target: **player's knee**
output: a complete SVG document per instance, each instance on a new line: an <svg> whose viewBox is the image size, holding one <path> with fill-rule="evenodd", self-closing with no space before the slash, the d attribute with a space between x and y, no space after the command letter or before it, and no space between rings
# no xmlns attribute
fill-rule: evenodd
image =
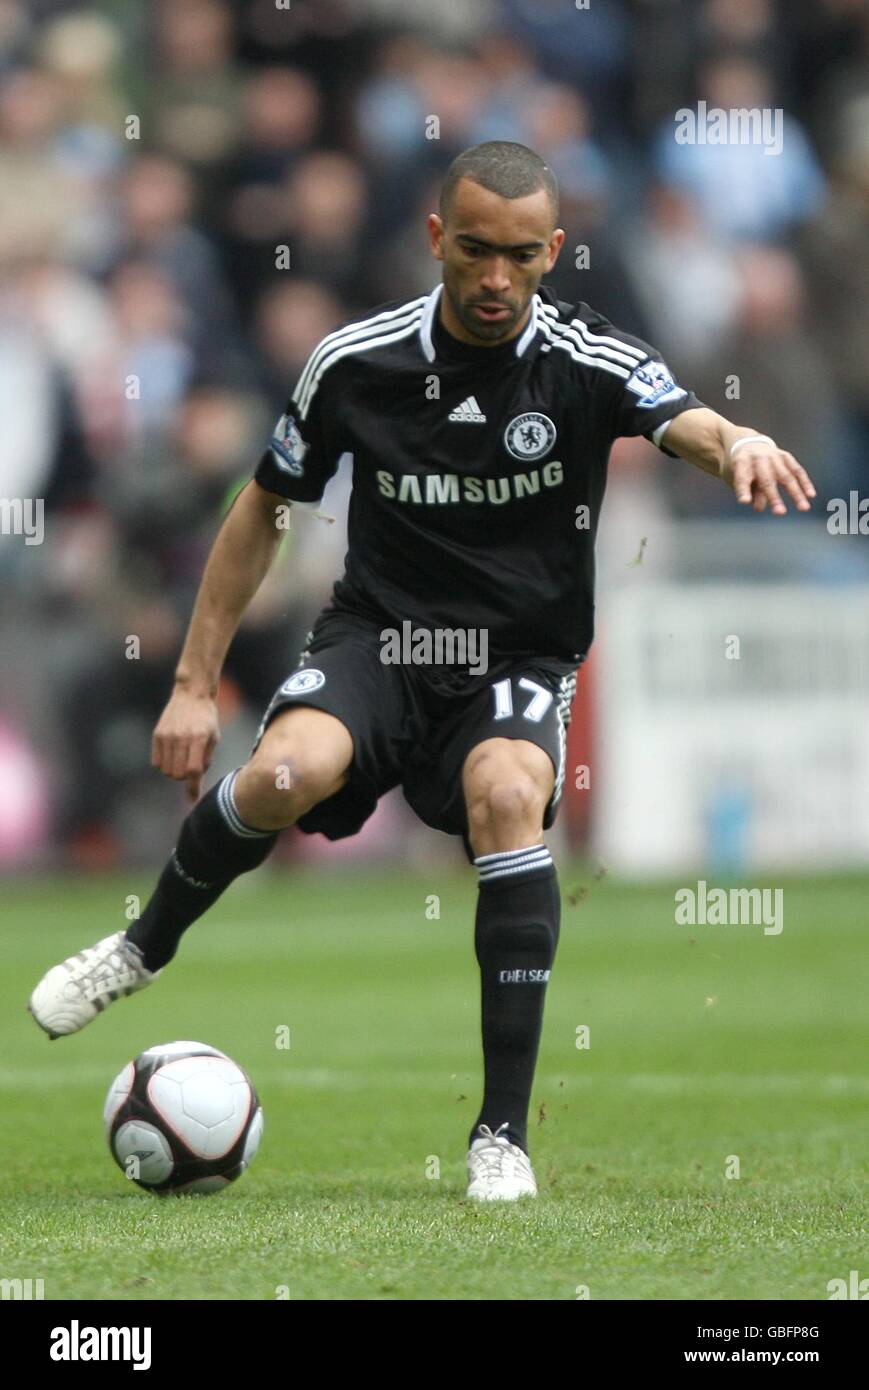
<svg viewBox="0 0 869 1390"><path fill-rule="evenodd" d="M342 783L333 766L312 750L304 752L296 748L271 745L267 750L257 752L240 773L235 786L236 803L241 818L260 828L281 828L291 825L314 806L337 790Z"/></svg>
<svg viewBox="0 0 869 1390"><path fill-rule="evenodd" d="M533 778L520 770L514 769L502 775L484 779L471 789L468 799L468 818L471 831L500 831L508 834L541 821L545 807L542 792Z"/></svg>

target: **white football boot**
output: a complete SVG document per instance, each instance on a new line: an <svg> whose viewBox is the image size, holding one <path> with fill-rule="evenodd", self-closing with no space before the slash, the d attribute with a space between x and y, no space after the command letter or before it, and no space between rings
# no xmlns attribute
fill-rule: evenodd
<svg viewBox="0 0 869 1390"><path fill-rule="evenodd" d="M35 1020L51 1039L77 1032L90 1022L112 1002L140 990L157 978L161 971L150 972L145 968L139 948L126 941L125 931L121 930L48 970L33 992L28 1007Z"/></svg>
<svg viewBox="0 0 869 1390"><path fill-rule="evenodd" d="M468 1168L469 1182L467 1197L478 1201L509 1200L537 1196L537 1186L529 1158L523 1150L509 1140L505 1132L508 1126L505 1122L494 1134L487 1125L481 1124L478 1129L478 1137L473 1140L468 1155Z"/></svg>

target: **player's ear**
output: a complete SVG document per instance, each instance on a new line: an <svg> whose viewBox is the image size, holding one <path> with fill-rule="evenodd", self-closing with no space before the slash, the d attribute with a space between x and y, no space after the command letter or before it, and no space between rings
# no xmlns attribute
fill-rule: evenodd
<svg viewBox="0 0 869 1390"><path fill-rule="evenodd" d="M565 239L565 231L559 228L554 231L550 239L545 269L544 274L552 269L558 258Z"/></svg>
<svg viewBox="0 0 869 1390"><path fill-rule="evenodd" d="M445 229L443 221L437 213L431 213L427 223L430 241L430 248L434 257L439 260L444 260L443 244L445 233Z"/></svg>

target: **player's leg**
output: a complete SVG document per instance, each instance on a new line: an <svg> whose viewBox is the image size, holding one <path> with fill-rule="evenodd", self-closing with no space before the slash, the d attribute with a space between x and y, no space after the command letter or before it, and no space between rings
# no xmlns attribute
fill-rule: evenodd
<svg viewBox="0 0 869 1390"><path fill-rule="evenodd" d="M536 744L524 739L494 737L477 744L466 757L462 772L463 791L468 821L468 837L476 858L524 849L535 836L542 840L544 815L554 789L555 769L547 752Z"/></svg>
<svg viewBox="0 0 869 1390"><path fill-rule="evenodd" d="M175 848L141 917L127 930L127 940L140 951L146 970L157 971L173 958L183 931L201 916L239 875L260 866L275 845L279 831L293 824L312 807L336 792L346 782L353 752L352 737L339 719L319 709L296 706L276 711L247 764L226 775L199 802L185 820Z"/></svg>
<svg viewBox="0 0 869 1390"><path fill-rule="evenodd" d="M545 994L559 936L560 900L555 868L544 842L544 818L555 787L555 769L549 753L535 743L520 739L492 738L474 747L464 763L463 779L469 839L480 878L475 928L475 948L481 974L484 1094L480 1112L470 1134L470 1195L484 1197L534 1195L536 1186L527 1156L527 1117L542 1025ZM509 1174L505 1182L504 1150Z"/></svg>
<svg viewBox="0 0 869 1390"><path fill-rule="evenodd" d="M182 825L178 841L139 920L50 970L35 989L28 1006L36 1021L52 1038L77 1031L115 1000L147 986L174 955L183 932L211 906L237 876L260 866L275 844L278 832L345 785L353 752L353 741L342 721L323 711L299 705L276 710L247 765L228 774L197 803Z"/></svg>

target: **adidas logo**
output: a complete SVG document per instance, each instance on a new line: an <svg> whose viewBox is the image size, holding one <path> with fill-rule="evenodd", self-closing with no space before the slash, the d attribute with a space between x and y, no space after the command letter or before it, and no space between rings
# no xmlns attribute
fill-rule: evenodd
<svg viewBox="0 0 869 1390"><path fill-rule="evenodd" d="M450 421L464 423L486 423L487 417L481 411L475 397L471 395L452 411L448 417Z"/></svg>

